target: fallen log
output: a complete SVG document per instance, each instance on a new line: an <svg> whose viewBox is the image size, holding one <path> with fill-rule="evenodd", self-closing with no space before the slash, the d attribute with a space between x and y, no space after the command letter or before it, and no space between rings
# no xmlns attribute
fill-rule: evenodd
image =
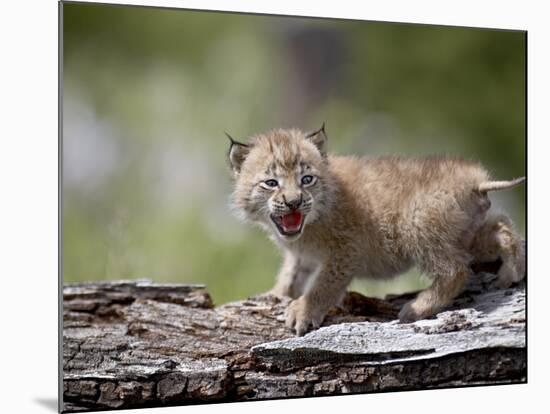
<svg viewBox="0 0 550 414"><path fill-rule="evenodd" d="M258 296L242 301L215 307L203 285L156 284L149 281L119 281L65 285L63 292L63 407L66 412L297 397L452 387L457 386L521 383L526 381L525 281L504 291L494 288L495 275L480 272L471 278L469 285L450 307L433 318L402 325L396 319L399 306L410 298L412 294L379 299L368 298L357 293L348 293L342 309L332 309L321 329L298 338L284 326L283 312L289 300L270 296Z"/></svg>

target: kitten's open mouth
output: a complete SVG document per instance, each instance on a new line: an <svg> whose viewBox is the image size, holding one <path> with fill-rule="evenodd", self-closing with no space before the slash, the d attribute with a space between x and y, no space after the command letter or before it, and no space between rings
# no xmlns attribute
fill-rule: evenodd
<svg viewBox="0 0 550 414"><path fill-rule="evenodd" d="M302 231L305 215L298 211L294 211L284 215L271 215L271 219L275 224L281 234L286 236L290 236L298 234Z"/></svg>

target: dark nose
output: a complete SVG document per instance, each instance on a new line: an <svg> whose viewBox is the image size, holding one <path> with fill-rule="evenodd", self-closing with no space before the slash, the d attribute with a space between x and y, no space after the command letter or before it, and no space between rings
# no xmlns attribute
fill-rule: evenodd
<svg viewBox="0 0 550 414"><path fill-rule="evenodd" d="M287 207L293 210L295 210L301 205L303 196L302 197L301 193L299 197L292 197L294 198L287 200L283 195L283 199Z"/></svg>

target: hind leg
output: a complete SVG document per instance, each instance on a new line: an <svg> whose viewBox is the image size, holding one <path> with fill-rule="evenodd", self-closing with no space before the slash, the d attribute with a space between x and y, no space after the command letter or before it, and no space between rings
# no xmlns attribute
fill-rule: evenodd
<svg viewBox="0 0 550 414"><path fill-rule="evenodd" d="M478 231L474 238L472 245L472 252L477 262L488 262L496 260L499 258L502 260L502 265L498 272L499 279L498 283L500 287L507 288L512 284L521 281L525 276L525 252L524 243L513 227L511 220L507 217L503 215L499 215L488 218Z"/></svg>
<svg viewBox="0 0 550 414"><path fill-rule="evenodd" d="M435 277L431 286L418 294L414 300L410 301L404 305L399 314L399 318L401 322L412 322L421 319L427 318L432 316L442 309L451 304L453 300L462 290L470 274L470 270L466 266L447 275L439 275Z"/></svg>
<svg viewBox="0 0 550 414"><path fill-rule="evenodd" d="M420 292L415 299L405 304L399 314L399 319L403 322L410 322L430 317L452 303L453 299L460 293L469 277L471 273L469 266L471 259L470 253L458 243L454 244L447 244L440 245L436 248L425 248L422 255L418 258L417 263L422 271L429 275L433 280L432 286Z"/></svg>

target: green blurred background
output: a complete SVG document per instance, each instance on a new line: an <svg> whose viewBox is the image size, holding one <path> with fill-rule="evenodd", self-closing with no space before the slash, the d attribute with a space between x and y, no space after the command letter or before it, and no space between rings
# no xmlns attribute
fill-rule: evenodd
<svg viewBox="0 0 550 414"><path fill-rule="evenodd" d="M231 184L225 157L228 144L223 131L243 139L255 133L277 127L318 128L325 120L332 152L373 156L390 153L415 156L441 152L481 160L499 180L525 175L525 33L519 32L398 24L247 15L71 3L63 5L63 201L64 283L110 279L149 278L158 282L205 283L216 304L241 299L272 287L280 258L276 249L258 229L235 220L227 207ZM354 282L351 288L376 297L421 288L428 283L414 271L391 282ZM510 213L522 235L525 229L525 187L493 195L493 204Z"/></svg>

